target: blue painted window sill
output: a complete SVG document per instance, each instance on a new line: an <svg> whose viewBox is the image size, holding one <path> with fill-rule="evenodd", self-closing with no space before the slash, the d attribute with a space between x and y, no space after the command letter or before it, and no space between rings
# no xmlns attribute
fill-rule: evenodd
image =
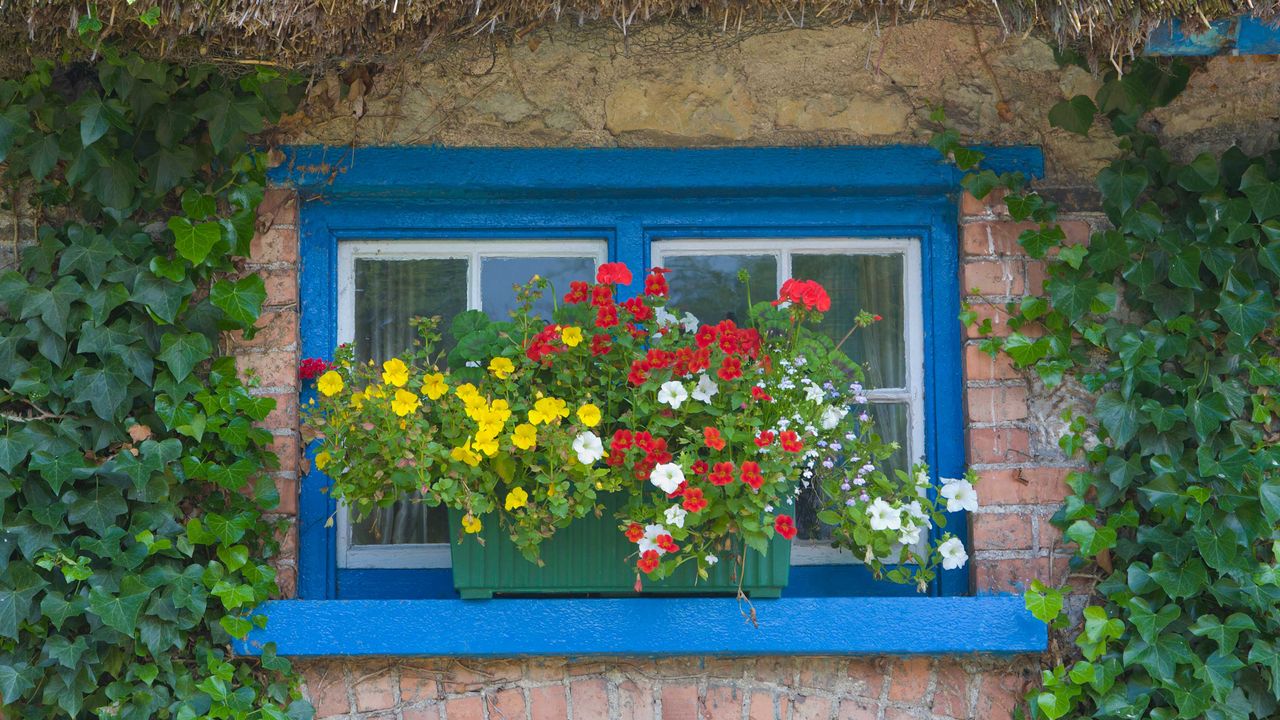
<svg viewBox="0 0 1280 720"><path fill-rule="evenodd" d="M252 632L236 649L243 654L258 654L265 643L274 642L280 655L290 656L508 656L531 655L842 655L875 654L1039 653L1047 649L1046 627L1025 610L1021 596L905 597L788 598L753 601L759 626L753 626L742 613L750 609L732 598L714 598L427 600L293 600L268 602L258 609L269 619L265 629Z"/></svg>

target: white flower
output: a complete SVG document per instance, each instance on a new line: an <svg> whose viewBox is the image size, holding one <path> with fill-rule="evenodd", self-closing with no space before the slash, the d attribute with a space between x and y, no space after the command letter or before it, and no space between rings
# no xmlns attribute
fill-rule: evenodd
<svg viewBox="0 0 1280 720"><path fill-rule="evenodd" d="M642 555L649 550L655 550L660 556L667 552L656 544L656 539L660 536L668 533L665 527L659 524L651 524L644 527L644 535L637 543L639 553Z"/></svg>
<svg viewBox="0 0 1280 720"><path fill-rule="evenodd" d="M665 512L665 518L667 523L679 528L683 528L684 523L687 512L679 505L671 505Z"/></svg>
<svg viewBox="0 0 1280 720"><path fill-rule="evenodd" d="M704 557L704 559L708 566L715 565L718 561L718 557L712 554L709 554Z"/></svg>
<svg viewBox="0 0 1280 720"><path fill-rule="evenodd" d="M915 473L915 483L918 485L926 486L930 484L930 476L927 467L922 467Z"/></svg>
<svg viewBox="0 0 1280 720"><path fill-rule="evenodd" d="M848 408L829 406L823 410L820 420L821 427L825 430L831 430L835 428L847 414Z"/></svg>
<svg viewBox="0 0 1280 720"><path fill-rule="evenodd" d="M665 382L661 385L657 396L658 402L669 405L673 409L678 409L683 402L690 396L682 383L673 380Z"/></svg>
<svg viewBox="0 0 1280 720"><path fill-rule="evenodd" d="M664 327L677 324L679 320L675 315L667 311L665 307L659 307L655 309L655 318L658 325Z"/></svg>
<svg viewBox="0 0 1280 720"><path fill-rule="evenodd" d="M651 483L668 494L674 493L685 480L684 474L679 465L672 463L666 463L655 466L649 477Z"/></svg>
<svg viewBox="0 0 1280 720"><path fill-rule="evenodd" d="M975 489L967 480L959 479L944 479L944 484L940 493L947 501L946 507L948 512L957 512L962 510L972 512L976 511L978 507L978 498Z"/></svg>
<svg viewBox="0 0 1280 720"><path fill-rule="evenodd" d="M810 384L805 389L805 393L806 399L812 402L820 402L824 399L825 394L822 388L815 384Z"/></svg>
<svg viewBox="0 0 1280 720"><path fill-rule="evenodd" d="M963 544L957 537L951 537L939 546L938 550L943 560L942 564L943 569L950 570L957 569L963 567L967 561L969 557L966 552Z"/></svg>
<svg viewBox="0 0 1280 720"><path fill-rule="evenodd" d="M681 325L686 332L692 333L697 331L699 326L699 319L690 312L686 312L680 320Z"/></svg>
<svg viewBox="0 0 1280 720"><path fill-rule="evenodd" d="M584 432L575 437L571 447L575 452L580 463L587 465L592 465L604 456L604 449L601 439L592 432Z"/></svg>
<svg viewBox="0 0 1280 720"><path fill-rule="evenodd" d="M718 393L718 385L705 373L701 375L692 395L693 399L706 403L712 403L712 397Z"/></svg>
<svg viewBox="0 0 1280 720"><path fill-rule="evenodd" d="M867 511L870 522L870 526L873 531L894 530L899 530L902 525L900 512L891 506L881 498L877 498L868 506Z"/></svg>
<svg viewBox="0 0 1280 720"><path fill-rule="evenodd" d="M917 525L912 521L908 521L901 529L899 537L899 543L908 546L913 546L919 542L923 528Z"/></svg>
<svg viewBox="0 0 1280 720"><path fill-rule="evenodd" d="M927 525L929 517L927 513L925 513L921 504L919 501L914 500L909 504L904 509L908 516Z"/></svg>

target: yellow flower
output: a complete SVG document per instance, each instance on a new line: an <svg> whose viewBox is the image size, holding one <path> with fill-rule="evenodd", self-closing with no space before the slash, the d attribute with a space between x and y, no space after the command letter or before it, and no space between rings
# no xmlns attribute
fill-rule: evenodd
<svg viewBox="0 0 1280 720"><path fill-rule="evenodd" d="M477 433L474 446L476 450L482 452L487 456L491 457L497 453L499 446L496 433L492 435L483 433Z"/></svg>
<svg viewBox="0 0 1280 720"><path fill-rule="evenodd" d="M330 370L321 375L317 382L317 389L325 396L330 397L342 391L344 384L342 377L337 371Z"/></svg>
<svg viewBox="0 0 1280 720"><path fill-rule="evenodd" d="M421 391L426 396L433 401L437 400L449 389L442 373L432 373L425 376Z"/></svg>
<svg viewBox="0 0 1280 720"><path fill-rule="evenodd" d="M408 369L404 362L398 358L394 358L383 363L383 368L382 379L384 383L392 385L396 387L403 387L408 381Z"/></svg>
<svg viewBox="0 0 1280 720"><path fill-rule="evenodd" d="M461 523L465 532L472 534L479 533L482 529L482 524L479 518L476 517L469 513L467 513L462 519Z"/></svg>
<svg viewBox="0 0 1280 720"><path fill-rule="evenodd" d="M529 420L533 425L544 424L550 424L560 418L568 417L569 411L565 401L557 398L543 398L536 401L534 407L529 413Z"/></svg>
<svg viewBox="0 0 1280 720"><path fill-rule="evenodd" d="M454 392L461 399L465 402L470 399L479 397L479 392L475 385L471 383L465 383L457 387Z"/></svg>
<svg viewBox="0 0 1280 720"><path fill-rule="evenodd" d="M491 360L488 366L490 372L499 379L506 379L515 369L514 363L509 358L503 357L496 357Z"/></svg>
<svg viewBox="0 0 1280 720"><path fill-rule="evenodd" d="M316 455L314 459L314 465L317 470L322 470L331 462L331 454L327 451L322 451Z"/></svg>
<svg viewBox="0 0 1280 720"><path fill-rule="evenodd" d="M350 406L357 411L362 409L365 396L363 392L358 391L352 395L350 399Z"/></svg>
<svg viewBox="0 0 1280 720"><path fill-rule="evenodd" d="M496 399L490 405L490 411L493 421L497 422L504 423L511 417L511 411L508 401L504 399Z"/></svg>
<svg viewBox="0 0 1280 720"><path fill-rule="evenodd" d="M573 326L561 328L561 338L565 345L569 347L575 347L581 343L583 339L583 333L580 327Z"/></svg>
<svg viewBox="0 0 1280 720"><path fill-rule="evenodd" d="M416 411L420 405L420 401L418 396L411 392L403 390L397 390L391 405L393 411L398 416L403 417Z"/></svg>
<svg viewBox="0 0 1280 720"><path fill-rule="evenodd" d="M478 466L481 460L480 456L473 451L471 447L471 441L469 437L464 445L452 449L451 456L455 461L463 462L472 467Z"/></svg>
<svg viewBox="0 0 1280 720"><path fill-rule="evenodd" d="M522 450L527 450L532 448L536 445L537 439L536 427L527 423L523 423L516 426L512 438L513 445Z"/></svg>
<svg viewBox="0 0 1280 720"><path fill-rule="evenodd" d="M527 506L528 494L524 489L517 487L510 491L506 497L504 506L507 512Z"/></svg>
<svg viewBox="0 0 1280 720"><path fill-rule="evenodd" d="M591 403L588 403L581 406L577 411L577 418L587 427L594 427L601 421L601 411L597 406Z"/></svg>
<svg viewBox="0 0 1280 720"><path fill-rule="evenodd" d="M385 392L382 385L374 386L372 385L365 388L364 395L366 399L381 398L385 398Z"/></svg>

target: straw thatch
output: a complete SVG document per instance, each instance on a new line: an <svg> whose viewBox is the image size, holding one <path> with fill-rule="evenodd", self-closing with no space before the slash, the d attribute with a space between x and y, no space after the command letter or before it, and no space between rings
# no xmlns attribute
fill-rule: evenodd
<svg viewBox="0 0 1280 720"><path fill-rule="evenodd" d="M50 56L66 48L83 48L75 39L80 18L92 7L106 34L154 56L257 62L312 68L339 60L375 61L426 53L463 37L484 33L521 36L541 27L608 26L621 33L655 23L682 23L715 34L733 34L748 28L827 25L853 22L898 23L941 14L982 20L1010 32L1034 31L1089 49L1095 57L1115 59L1138 48L1152 26L1175 16L1199 26L1213 19L1247 13L1270 17L1280 8L1279 0L795 0L432 0L0 0L0 53ZM150 29L138 19L152 7L159 8L158 23Z"/></svg>

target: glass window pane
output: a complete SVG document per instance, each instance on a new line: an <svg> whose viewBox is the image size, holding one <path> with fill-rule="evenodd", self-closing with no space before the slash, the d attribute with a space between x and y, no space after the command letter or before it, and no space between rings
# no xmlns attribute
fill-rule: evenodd
<svg viewBox="0 0 1280 720"><path fill-rule="evenodd" d="M855 331L844 343L843 348L850 358L867 368L867 385L873 388L901 388L907 385L905 332L904 279L904 259L901 254L881 255L841 254L797 254L792 255L792 275L798 279L816 280L826 288L832 300L832 310L825 315L821 329L838 342L847 334L857 313L862 310L881 315L883 319L870 327Z"/></svg>
<svg viewBox="0 0 1280 720"><path fill-rule="evenodd" d="M909 470L910 444L910 406L906 403L873 403L868 408L868 413L874 423L874 431L884 442L897 442L900 450L879 465L887 474L893 474L895 470ZM798 530L798 538L802 540L821 541L829 540L831 536L830 528L817 520L817 514L824 504L817 487L804 487L796 501L796 519Z"/></svg>
<svg viewBox="0 0 1280 720"><path fill-rule="evenodd" d="M777 259L771 255L677 255L663 257L662 264L671 271L668 276L672 292L670 302L676 308L693 313L702 323L716 323L727 318L742 326L749 322L747 295L737 273L744 268L750 273L750 295L753 302L775 299L777 290Z"/></svg>
<svg viewBox="0 0 1280 720"><path fill-rule="evenodd" d="M528 283L535 274L548 279L551 285L533 307L540 317L550 319L553 307L552 295L562 296L568 291L570 281L576 280L593 281L595 275L596 259L592 257L484 257L481 262L482 308L493 320L507 320L516 307L514 286Z"/></svg>
<svg viewBox="0 0 1280 720"><path fill-rule="evenodd" d="M467 309L467 259L442 259L407 260L357 259L355 265L354 334L357 360L379 362L407 350L418 339L409 322L410 318L441 315L447 329L449 318Z"/></svg>
<svg viewBox="0 0 1280 720"><path fill-rule="evenodd" d="M430 507L410 499L396 501L392 507L378 509L370 513L363 521L351 525L351 545L449 543L447 511L444 506Z"/></svg>

